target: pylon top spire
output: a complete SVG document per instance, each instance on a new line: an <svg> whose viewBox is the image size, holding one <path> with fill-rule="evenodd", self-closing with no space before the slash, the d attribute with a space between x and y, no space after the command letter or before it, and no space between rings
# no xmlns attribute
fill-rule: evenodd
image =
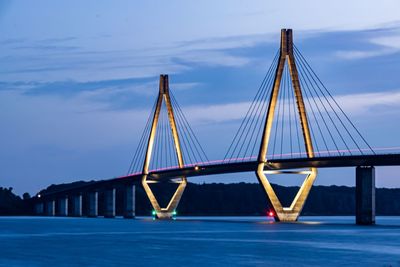
<svg viewBox="0 0 400 267"><path fill-rule="evenodd" d="M282 56L291 55L293 54L293 33L292 29L281 29L281 41L280 48L281 54Z"/></svg>
<svg viewBox="0 0 400 267"><path fill-rule="evenodd" d="M166 94L169 90L169 82L168 75L166 74L162 74L160 75L159 90L160 94Z"/></svg>

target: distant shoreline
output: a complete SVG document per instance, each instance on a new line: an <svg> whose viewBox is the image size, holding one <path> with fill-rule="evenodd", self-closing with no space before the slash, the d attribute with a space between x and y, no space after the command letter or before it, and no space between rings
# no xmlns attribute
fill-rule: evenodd
<svg viewBox="0 0 400 267"><path fill-rule="evenodd" d="M179 216L262 216L267 216L269 209L265 193L258 183L236 183L224 184L220 183L200 184L188 183L177 210ZM355 212L355 187L331 185L333 186L314 186L311 190L310 195L302 212L302 216L353 216ZM25 193L23 199L12 192L12 188L0 188L0 216L16 216L33 215L33 207L29 197ZM400 188L376 188L376 216L400 216ZM141 186L136 185L136 216L150 216L152 208ZM288 186L272 185L284 206L289 206L299 187L294 186ZM161 201L166 202L174 190L173 185L165 185L161 188L154 188ZM85 182L77 182L68 184L52 185L40 193L55 191L74 186L78 183L87 183ZM117 201L117 216L122 215L122 201ZM99 215L102 215L103 196L99 195ZM123 188L117 188L117 198L122 198ZM83 201L85 202L85 195Z"/></svg>

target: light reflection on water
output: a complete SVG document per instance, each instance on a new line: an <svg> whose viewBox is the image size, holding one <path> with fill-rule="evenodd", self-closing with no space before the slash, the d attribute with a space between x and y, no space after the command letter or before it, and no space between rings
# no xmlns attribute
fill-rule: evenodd
<svg viewBox="0 0 400 267"><path fill-rule="evenodd" d="M400 266L400 217L377 217L377 226L354 226L354 217L302 217L298 223L275 223L268 217L178 217L176 221L154 221L149 217L140 217L135 220L92 218L32 217L1 217L0 222L0 266L138 266L197 266L201 265L212 266L269 266L314 265L335 266L339 265L368 266Z"/></svg>

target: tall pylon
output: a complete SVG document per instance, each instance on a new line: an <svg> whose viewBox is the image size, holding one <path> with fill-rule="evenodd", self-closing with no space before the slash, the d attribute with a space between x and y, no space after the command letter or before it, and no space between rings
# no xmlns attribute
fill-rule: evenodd
<svg viewBox="0 0 400 267"><path fill-rule="evenodd" d="M282 29L281 34L280 53L275 73L273 86L267 112L267 115L264 127L261 144L258 157L258 166L256 172L257 178L265 190L269 201L274 211L275 220L288 222L297 220L300 213L304 205L317 174L317 168L311 168L305 171L268 171L268 162L267 155L270 138L280 87L283 72L286 60L288 65L299 115L306 153L308 158L314 157L314 151L311 137L310 130L300 84L293 49L293 34L291 29ZM283 207L271 185L266 175L280 174L282 173L303 174L307 175L297 194L289 207Z"/></svg>
<svg viewBox="0 0 400 267"><path fill-rule="evenodd" d="M148 180L149 172L149 167L152 155L157 126L162 105L164 101L167 109L169 122L172 133L173 140L179 168L183 168L184 164L179 136L170 97L168 75L160 75L159 90L156 106L152 122L152 124L147 146L146 154L143 167L142 185L151 203L158 219L168 219L172 218L174 211L178 205L187 183L186 177L181 177L178 182L179 185L166 208L161 207L149 185L149 183L158 182L154 180Z"/></svg>

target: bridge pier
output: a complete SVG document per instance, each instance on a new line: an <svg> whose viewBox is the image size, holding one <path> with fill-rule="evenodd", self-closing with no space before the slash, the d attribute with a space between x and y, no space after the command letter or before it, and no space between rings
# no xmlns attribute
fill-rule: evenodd
<svg viewBox="0 0 400 267"><path fill-rule="evenodd" d="M61 197L58 202L58 209L59 207L58 212L59 210L58 215L61 216L68 216L68 197L64 196L66 197Z"/></svg>
<svg viewBox="0 0 400 267"><path fill-rule="evenodd" d="M38 215L43 215L44 213L44 204L42 203L37 203L35 206L35 214Z"/></svg>
<svg viewBox="0 0 400 267"><path fill-rule="evenodd" d="M92 192L89 192L88 199L88 217L97 217L98 215L98 192L96 191Z"/></svg>
<svg viewBox="0 0 400 267"><path fill-rule="evenodd" d="M107 190L106 190L104 195L105 205L104 217L107 218L114 218L116 214L115 202L116 190L114 187L113 189Z"/></svg>
<svg viewBox="0 0 400 267"><path fill-rule="evenodd" d="M356 169L356 224L361 225L370 225L375 224L375 168L372 166L358 166Z"/></svg>
<svg viewBox="0 0 400 267"><path fill-rule="evenodd" d="M135 185L128 185L125 187L124 204L124 218L128 218L127 219L131 218L135 218Z"/></svg>
<svg viewBox="0 0 400 267"><path fill-rule="evenodd" d="M73 197L73 216L77 217L81 217L82 215L82 195L80 194Z"/></svg>
<svg viewBox="0 0 400 267"><path fill-rule="evenodd" d="M46 215L49 216L55 216L55 201L53 200L51 200L47 202L46 205Z"/></svg>

